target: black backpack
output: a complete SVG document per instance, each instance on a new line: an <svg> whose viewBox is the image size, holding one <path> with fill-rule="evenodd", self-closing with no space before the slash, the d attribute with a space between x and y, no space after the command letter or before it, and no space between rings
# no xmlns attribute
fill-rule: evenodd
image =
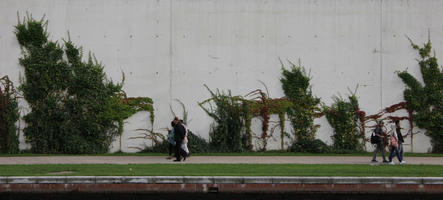
<svg viewBox="0 0 443 200"><path fill-rule="evenodd" d="M379 137L376 135L375 130L374 130L371 135L371 144L377 144L379 141Z"/></svg>

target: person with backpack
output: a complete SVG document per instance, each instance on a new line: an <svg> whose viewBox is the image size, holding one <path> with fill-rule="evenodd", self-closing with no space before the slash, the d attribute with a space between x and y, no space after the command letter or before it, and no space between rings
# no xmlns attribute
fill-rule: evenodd
<svg viewBox="0 0 443 200"><path fill-rule="evenodd" d="M383 159L383 163L388 163L385 156L385 151L383 139L385 137L383 133L382 126L383 128L383 121L379 121L376 126L371 136L371 142L375 147L374 153L372 158L371 162L379 162L375 159L379 151L380 153L381 151Z"/></svg>

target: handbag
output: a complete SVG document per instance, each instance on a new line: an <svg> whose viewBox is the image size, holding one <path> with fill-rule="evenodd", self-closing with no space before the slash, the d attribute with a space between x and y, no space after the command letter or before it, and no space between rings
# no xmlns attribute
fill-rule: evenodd
<svg viewBox="0 0 443 200"><path fill-rule="evenodd" d="M398 148L398 143L396 139L394 138L396 137L391 136L390 139L390 145L395 147Z"/></svg>

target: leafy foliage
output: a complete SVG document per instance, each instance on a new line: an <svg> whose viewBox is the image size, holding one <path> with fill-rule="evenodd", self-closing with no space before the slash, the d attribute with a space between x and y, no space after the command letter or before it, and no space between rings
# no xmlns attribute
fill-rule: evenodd
<svg viewBox="0 0 443 200"><path fill-rule="evenodd" d="M292 145L289 150L293 152L300 152L319 153L327 153L331 151L331 148L326 144L322 141L318 139L312 139L304 138L299 140L298 140L292 144Z"/></svg>
<svg viewBox="0 0 443 200"><path fill-rule="evenodd" d="M267 140L272 137L273 137L274 129L273 127L269 132L270 121L270 117L273 113L279 115L280 121L278 125L280 126L281 148L283 151L284 147L284 138L288 136L285 134L284 129L285 113L288 108L292 107L292 103L285 98L277 98L275 99L269 98L269 94L265 93L259 89L253 91L246 95L246 97L250 96L254 97L250 100L242 99L244 108L249 110L242 110L246 113L243 115L245 122L246 130L246 136L250 130L250 120L254 117L260 117L262 120L262 134L258 137L262 144L262 151L267 151ZM252 141L249 141L248 144L252 144ZM249 138L252 140L252 137Z"/></svg>
<svg viewBox="0 0 443 200"><path fill-rule="evenodd" d="M159 143L155 144L155 142L152 146L148 146L141 150L140 152L143 153L163 153L168 152L168 147L169 143L168 140L163 140Z"/></svg>
<svg viewBox="0 0 443 200"><path fill-rule="evenodd" d="M340 150L355 151L363 151L363 146L361 142L364 136L359 130L359 117L356 112L358 109L358 101L356 96L353 94L348 97L349 103L340 97L334 96L334 103L330 106L332 107L324 106L323 107L324 112L328 121L334 129L334 133L332 136L334 149Z"/></svg>
<svg viewBox="0 0 443 200"><path fill-rule="evenodd" d="M29 16L15 27L15 34L22 49L23 57L18 60L25 70L25 77L22 81L20 88L32 111L23 118L27 124L24 130L25 137L31 145L32 152L39 153L102 153L107 152L113 137L122 132L122 120L133 114L137 109L123 103L121 92L122 84L116 84L106 78L102 65L90 53L87 62L82 60L82 49L74 45L72 41L64 41L64 47L53 41L48 40L48 34L46 30L47 22L43 20L37 21ZM152 105L152 100L147 103Z"/></svg>
<svg viewBox="0 0 443 200"><path fill-rule="evenodd" d="M432 46L430 40L421 47L415 44L410 40L412 47L417 50L420 56L418 62L424 85L419 82L416 78L406 71L399 72L398 75L406 85L406 88L404 92L404 98L408 103L408 108L413 111L413 120L417 125L420 128L426 129L425 134L431 137L432 149L433 152L443 152L443 74L443 69L438 64L435 54L431 56Z"/></svg>
<svg viewBox="0 0 443 200"><path fill-rule="evenodd" d="M0 133L1 131L0 140L0 153L7 153L11 154L19 152L19 146L18 133L17 128L15 124L19 118L18 104L17 99L17 94L14 87L12 82L9 80L8 76L3 76L5 77L0 78L0 122Z"/></svg>
<svg viewBox="0 0 443 200"><path fill-rule="evenodd" d="M311 78L307 75L304 68L289 62L291 66L289 70L285 69L282 62L282 77L280 80L282 84L282 88L285 94L288 99L293 105L287 109L287 114L292 126L295 141L303 140L304 141L314 140L315 138L316 127L313 122L317 111L319 111L318 104L320 103L320 99L312 95L310 83Z"/></svg>
<svg viewBox="0 0 443 200"><path fill-rule="evenodd" d="M210 152L210 149L209 144L205 139L198 135L193 133L194 132L190 131L188 133L188 148L191 153L203 153Z"/></svg>
<svg viewBox="0 0 443 200"><path fill-rule="evenodd" d="M211 94L211 98L199 103L200 107L212 118L214 119L215 123L211 127L211 132L209 133L210 139L209 145L212 150L218 152L239 152L243 150L242 143L242 131L244 127L244 122L242 116L242 112L244 108L240 97L233 97L229 90L227 94L219 91L213 92L205 84L205 86ZM208 104L209 108L207 108L203 105Z"/></svg>

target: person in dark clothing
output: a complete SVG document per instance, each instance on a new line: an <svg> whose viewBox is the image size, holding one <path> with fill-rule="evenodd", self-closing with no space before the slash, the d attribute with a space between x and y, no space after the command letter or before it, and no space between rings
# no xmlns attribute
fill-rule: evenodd
<svg viewBox="0 0 443 200"><path fill-rule="evenodd" d="M382 126L383 128L383 122L381 121L379 122L378 122L375 128L374 132L378 138L378 140L375 146L374 154L372 158L372 162L378 162L376 159L377 153L380 151L382 154L383 159L383 163L388 163L385 156L385 151L383 139L385 137L383 133Z"/></svg>
<svg viewBox="0 0 443 200"><path fill-rule="evenodd" d="M176 122L174 126L174 138L176 145L175 151L175 155L176 159L174 161L178 162L182 160L181 159L182 156L185 161L187 153L181 148L180 147L184 139L186 133L186 129L185 128L179 120L174 119L175 123Z"/></svg>
<svg viewBox="0 0 443 200"><path fill-rule="evenodd" d="M401 131L400 122L399 120L395 120L395 130L397 135L398 141L398 150L400 158L399 159L401 160L401 164L405 164L406 163L403 157L403 152L404 154L403 148L404 138L406 138L408 134L404 135L402 135Z"/></svg>

